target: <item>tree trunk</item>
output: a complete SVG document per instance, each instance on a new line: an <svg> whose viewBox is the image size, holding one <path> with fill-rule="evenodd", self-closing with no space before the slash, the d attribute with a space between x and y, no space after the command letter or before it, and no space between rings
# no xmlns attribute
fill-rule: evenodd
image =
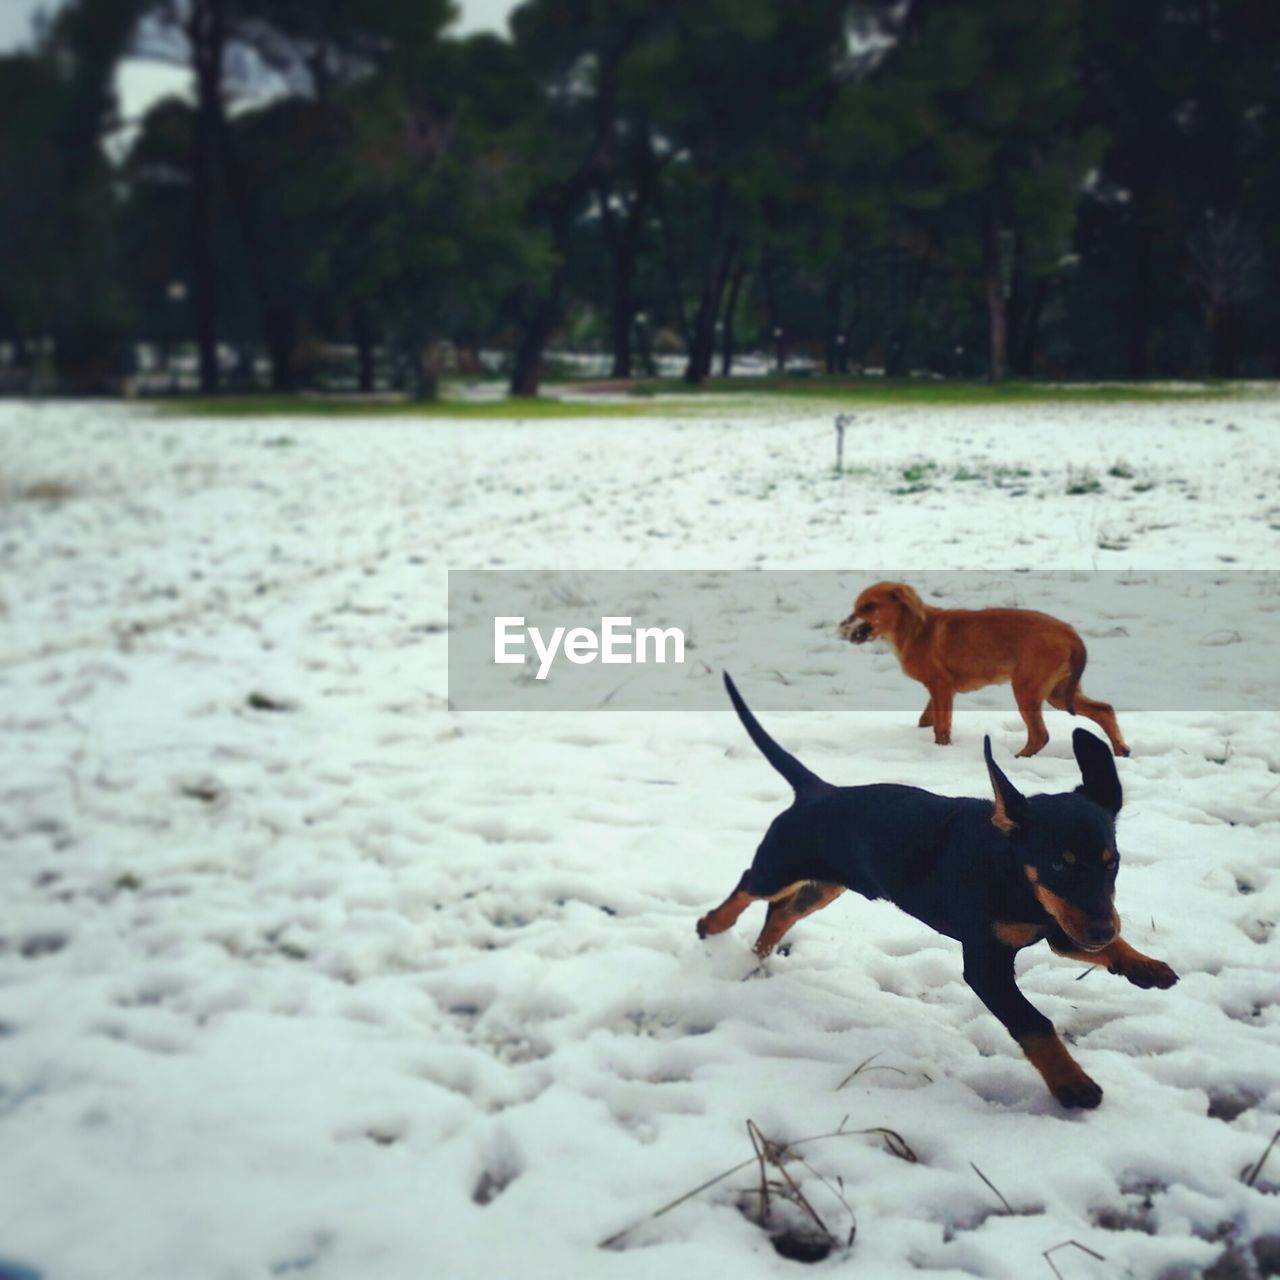
<svg viewBox="0 0 1280 1280"><path fill-rule="evenodd" d="M636 341L636 350L639 357L641 367L648 378L658 377L659 369L655 356L653 346L653 331L652 326L637 326Z"/></svg>
<svg viewBox="0 0 1280 1280"><path fill-rule="evenodd" d="M634 306L632 291L635 263L634 255L623 248L613 255L613 286L611 300L611 333L612 359L611 376L615 378L631 378L632 372L631 329Z"/></svg>
<svg viewBox="0 0 1280 1280"><path fill-rule="evenodd" d="M212 242L213 167L218 118L221 114L222 68L225 40L223 0L196 0L186 27L196 87L196 107L191 156L192 176L190 211L191 300L198 357L199 387L203 394L216 394L219 389L216 286Z"/></svg>
<svg viewBox="0 0 1280 1280"><path fill-rule="evenodd" d="M509 391L513 397L537 397L542 374L542 365L546 347L560 318L564 282L562 270L558 270L553 279L549 293L535 303L532 314L526 323L516 350Z"/></svg>
<svg viewBox="0 0 1280 1280"><path fill-rule="evenodd" d="M416 334L410 338L406 355L412 379L412 395L414 400L420 402L435 401L438 393L438 377L430 362L428 345L425 339Z"/></svg>
<svg viewBox="0 0 1280 1280"><path fill-rule="evenodd" d="M371 394L375 388L374 354L372 337L367 307L362 303L353 303L350 308L349 319L352 335L357 351L358 373L358 389L361 394Z"/></svg>
<svg viewBox="0 0 1280 1280"><path fill-rule="evenodd" d="M761 276L769 327L769 333L775 344L775 359L776 371L780 373L785 372L785 352L783 342L783 333L775 283L774 260L771 253L766 251L763 258Z"/></svg>
<svg viewBox="0 0 1280 1280"><path fill-rule="evenodd" d="M885 339L884 368L886 376L903 376L908 372L906 355L916 314L916 308L928 276L928 271L923 259L916 259L910 268L911 272L903 306L892 308L900 317Z"/></svg>
<svg viewBox="0 0 1280 1280"><path fill-rule="evenodd" d="M689 358L684 375L684 381L692 385L700 384L710 374L714 355L715 335L715 323L736 253L736 241L731 237L723 251L719 268L712 271L705 284L694 326L693 341L689 351Z"/></svg>
<svg viewBox="0 0 1280 1280"><path fill-rule="evenodd" d="M278 299L272 280L254 197L244 173L225 114L219 105L215 125L232 205L249 261L250 271L271 367L271 387L276 392L290 392L297 389L298 381L293 340L295 320L291 310Z"/></svg>
<svg viewBox="0 0 1280 1280"><path fill-rule="evenodd" d="M707 315L700 306L694 325L683 378L688 385L697 385L704 381L709 371L714 337L714 331Z"/></svg>
<svg viewBox="0 0 1280 1280"><path fill-rule="evenodd" d="M989 364L988 379L996 383L1004 382L1009 362L1009 313L1005 304L1005 290L998 274L987 276L987 323L991 338L991 364Z"/></svg>
<svg viewBox="0 0 1280 1280"><path fill-rule="evenodd" d="M1235 307L1228 302L1211 308L1210 315L1210 371L1213 377L1228 378L1234 377L1236 372L1236 338Z"/></svg>
<svg viewBox="0 0 1280 1280"><path fill-rule="evenodd" d="M677 266L674 248L674 238L660 188L655 192L658 217L662 233L664 272L668 289L669 303L676 318L681 337L687 348L691 347L693 338L688 319L683 285Z"/></svg>
<svg viewBox="0 0 1280 1280"><path fill-rule="evenodd" d="M651 162L639 168L633 197L623 219L613 210L611 186L605 178L598 179L596 191L610 255L611 275L611 315L612 377L629 378L632 374L631 326L635 312L634 286L641 239L656 185L656 169Z"/></svg>
<svg viewBox="0 0 1280 1280"><path fill-rule="evenodd" d="M1150 373L1151 277L1152 237L1145 200L1140 199L1135 214L1136 219L1134 245L1132 251L1132 290L1128 318L1126 373L1128 377L1138 380L1146 379Z"/></svg>
<svg viewBox="0 0 1280 1280"><path fill-rule="evenodd" d="M731 376L735 345L734 330L735 320L741 288L747 275L746 261L741 259L733 274L724 310L722 338L721 367L721 376L727 378Z"/></svg>
<svg viewBox="0 0 1280 1280"><path fill-rule="evenodd" d="M829 375L839 372L840 348L841 315L843 296L843 282L837 275L828 286L826 297L827 329L825 347L825 371Z"/></svg>
<svg viewBox="0 0 1280 1280"><path fill-rule="evenodd" d="M1007 311L1002 282L997 272L987 275L985 284L990 346L989 381L995 384L1005 380L1007 373Z"/></svg>
<svg viewBox="0 0 1280 1280"><path fill-rule="evenodd" d="M1020 376L1029 378L1033 375L1038 342L1040 321L1048 288L1048 277L1041 276L1036 278L1031 288L1031 296L1026 308L1026 315L1020 327L1019 338L1013 356L1014 371Z"/></svg>
<svg viewBox="0 0 1280 1280"><path fill-rule="evenodd" d="M297 390L298 380L295 357L296 337L294 318L289 312L272 308L265 316L264 325L266 329L271 381L271 389L278 393L288 393Z"/></svg>
<svg viewBox="0 0 1280 1280"><path fill-rule="evenodd" d="M710 221L704 255L701 290L690 341L687 365L683 376L685 382L694 385L700 384L710 372L714 343L714 324L735 248L732 238L721 253L721 246L728 195L728 180L722 176L717 179L712 196Z"/></svg>
<svg viewBox="0 0 1280 1280"><path fill-rule="evenodd" d="M1001 269L995 221L988 213L983 221L983 260L985 300L988 318L990 351L989 380L993 384L1003 382L1007 376L1008 348L1008 309Z"/></svg>

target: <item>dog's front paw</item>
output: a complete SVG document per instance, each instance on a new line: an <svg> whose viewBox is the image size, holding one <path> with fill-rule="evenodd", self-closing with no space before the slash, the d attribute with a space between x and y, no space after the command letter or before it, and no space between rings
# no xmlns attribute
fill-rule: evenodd
<svg viewBox="0 0 1280 1280"><path fill-rule="evenodd" d="M949 731L945 732L940 732L935 730L934 739L936 745L943 746L951 744L951 735Z"/></svg>
<svg viewBox="0 0 1280 1280"><path fill-rule="evenodd" d="M1131 963L1124 968L1123 975L1132 984L1145 989L1153 988L1168 989L1177 983L1179 978L1175 971L1165 963L1144 956L1140 963Z"/></svg>
<svg viewBox="0 0 1280 1280"><path fill-rule="evenodd" d="M705 940L709 932L706 915L697 921L696 928L697 936L701 939Z"/></svg>
<svg viewBox="0 0 1280 1280"><path fill-rule="evenodd" d="M1053 1095L1060 1105L1072 1109L1096 1109L1103 1099L1103 1089L1095 1082L1081 1071L1077 1076L1068 1081L1057 1083L1052 1089Z"/></svg>

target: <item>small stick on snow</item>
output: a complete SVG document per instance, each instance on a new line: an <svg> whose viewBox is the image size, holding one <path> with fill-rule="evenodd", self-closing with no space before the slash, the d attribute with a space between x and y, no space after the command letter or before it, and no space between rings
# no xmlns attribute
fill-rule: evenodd
<svg viewBox="0 0 1280 1280"><path fill-rule="evenodd" d="M838 1242L785 1167L784 1160L789 1145L776 1143L764 1135L750 1118L747 1122L748 1131L760 1162L763 1210L762 1222L767 1221L768 1211L768 1187L765 1159L776 1168L787 1185L783 1195L805 1211L833 1246Z"/></svg>
<svg viewBox="0 0 1280 1280"><path fill-rule="evenodd" d="M748 1133L759 1167L760 1179L761 1223L767 1223L770 1211L768 1183L764 1147L768 1142L752 1120L748 1118L746 1125Z"/></svg>
<svg viewBox="0 0 1280 1280"><path fill-rule="evenodd" d="M1241 1175L1246 1185L1252 1187L1270 1155L1280 1138L1280 1129L1277 1129L1260 1158L1256 1163L1246 1166Z"/></svg>
<svg viewBox="0 0 1280 1280"><path fill-rule="evenodd" d="M1105 1257L1098 1253L1074 1240L1066 1240L1042 1252L1042 1256L1050 1267L1057 1280L1063 1280L1062 1275L1053 1261L1050 1255L1059 1250L1068 1247L1075 1247L1096 1260L1105 1261Z"/></svg>
<svg viewBox="0 0 1280 1280"><path fill-rule="evenodd" d="M784 1144L778 1144L776 1149L780 1158L790 1153L798 1146L842 1136L878 1135L882 1137L887 1151L892 1155L909 1163L918 1163L918 1157L902 1136L894 1130L881 1126L857 1130L846 1130L843 1119L840 1127L832 1132L804 1137ZM757 1162L757 1156L753 1156L711 1178L650 1214L645 1218L622 1229L601 1241L597 1248L612 1248L625 1238L641 1222L654 1220L668 1213L704 1191Z"/></svg>
<svg viewBox="0 0 1280 1280"><path fill-rule="evenodd" d="M884 1051L880 1050L865 1059L836 1086L837 1090L841 1089L865 1070L889 1070L905 1076L909 1073L898 1067L887 1065L873 1066L869 1065Z"/></svg>
<svg viewBox="0 0 1280 1280"><path fill-rule="evenodd" d="M1007 1200L999 1190L981 1170L970 1160L971 1167L979 1177L998 1198L1004 1207L1006 1213L1010 1215L1014 1215L1015 1211Z"/></svg>

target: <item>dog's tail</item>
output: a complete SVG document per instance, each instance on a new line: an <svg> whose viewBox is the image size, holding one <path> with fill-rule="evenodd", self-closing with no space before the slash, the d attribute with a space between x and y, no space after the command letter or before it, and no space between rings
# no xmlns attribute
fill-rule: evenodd
<svg viewBox="0 0 1280 1280"><path fill-rule="evenodd" d="M1069 670L1063 694L1065 709L1072 715L1076 715L1075 699L1086 663L1087 655L1085 645L1079 637L1075 636L1068 658Z"/></svg>
<svg viewBox="0 0 1280 1280"><path fill-rule="evenodd" d="M832 785L824 781L802 764L768 735L743 700L727 671L724 675L724 683L734 708L752 740L769 762L790 784L799 796L833 789Z"/></svg>

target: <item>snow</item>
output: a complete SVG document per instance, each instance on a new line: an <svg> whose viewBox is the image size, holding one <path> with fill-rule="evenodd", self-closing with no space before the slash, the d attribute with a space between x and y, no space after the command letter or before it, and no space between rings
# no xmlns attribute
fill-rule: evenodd
<svg viewBox="0 0 1280 1280"><path fill-rule="evenodd" d="M1183 975L1172 991L1144 991L1033 947L1019 957L1020 982L1107 1093L1098 1112L1066 1113L962 981L958 948L889 906L848 896L795 928L788 954L754 965L757 907L731 933L700 943L693 922L730 890L787 793L729 713L462 713L447 710L447 568L954 570L1276 570L1280 517L1274 398L1133 405L881 410L859 414L836 479L830 414L740 405L697 416L552 422L168 419L103 405L0 406L0 1263L58 1280L105 1277L401 1277L787 1275L795 1270L748 1214L760 1176L753 1163L655 1219L651 1213L752 1156L747 1120L774 1142L880 1127L900 1134L918 1161L900 1159L877 1133L846 1134L800 1146L786 1168L842 1244L827 1263L874 1276L1051 1277L1044 1251L1074 1239L1051 1258L1065 1280L1194 1275L1235 1244L1280 1232L1280 1150L1249 1187L1242 1176L1280 1124L1280 858L1280 721L1256 695L1212 711L1126 711L1126 689L1108 689L1128 739L1118 901L1128 939ZM840 783L898 781L952 794L983 794L980 735L991 732L1010 778L1026 792L1075 786L1066 715L1047 712L1052 743L1033 760L1011 760L1023 727L1005 693L957 703L953 747L938 749L903 710L769 712L767 727L816 771ZM845 688L888 660L830 640Z"/></svg>

